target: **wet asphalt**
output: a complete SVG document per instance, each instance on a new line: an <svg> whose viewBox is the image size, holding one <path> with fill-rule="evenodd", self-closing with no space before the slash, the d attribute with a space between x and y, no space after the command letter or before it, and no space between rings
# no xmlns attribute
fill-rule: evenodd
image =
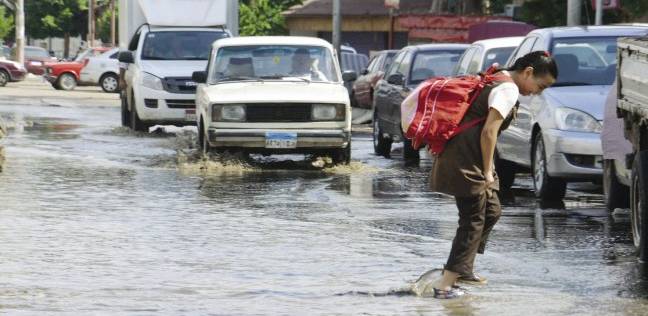
<svg viewBox="0 0 648 316"><path fill-rule="evenodd" d="M15 315L75 315L96 314L119 315L358 315L644 315L648 313L648 272L636 258L629 231L629 216L622 209L611 215L604 210L600 186L591 183L571 184L563 205L542 205L532 197L530 176L523 174L514 186L515 199L505 202L502 218L494 230L486 254L477 258L476 271L489 279L489 286L468 288L468 295L460 299L447 301L397 294L429 269L441 267L446 260L458 218L453 198L428 191L426 183L431 161L425 156L418 165L404 165L397 144L390 159L374 156L369 127L355 126L351 166L333 168L319 157L281 156L201 160L195 149L195 128L163 128L144 135L119 127L119 108L71 102L64 105L0 101L0 114L10 127L9 136L2 141L7 159L0 177L0 313Z"/></svg>

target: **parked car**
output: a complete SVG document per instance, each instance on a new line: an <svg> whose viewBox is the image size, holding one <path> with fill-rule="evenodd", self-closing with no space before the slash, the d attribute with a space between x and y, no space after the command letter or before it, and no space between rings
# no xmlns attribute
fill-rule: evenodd
<svg viewBox="0 0 648 316"><path fill-rule="evenodd" d="M516 120L500 136L497 146L497 169L503 191L510 187L517 171L526 169L532 172L535 195L544 200L562 199L566 191L566 183L572 181L601 181L603 161L600 136L604 110L604 102L615 76L616 66L616 39L622 36L640 36L648 33L648 27L616 26L591 26L587 27L563 27L540 29L530 32L513 54L508 62L508 66L523 55L533 51L549 51L557 62L559 75L555 84L536 96L519 96L520 105Z"/></svg>
<svg viewBox="0 0 648 316"><path fill-rule="evenodd" d="M108 48L98 47L100 48L90 48L77 55L77 56L72 62L66 62L46 63L45 78L56 90L73 90L77 85L88 84L80 80L81 69L89 62L89 58L96 56L110 49ZM89 83L93 85L97 83Z"/></svg>
<svg viewBox="0 0 648 316"><path fill-rule="evenodd" d="M360 72L360 76L355 80L352 87L351 100L353 106L366 109L371 109L373 105L373 93L377 83L383 76L397 52L397 50L385 50L379 52L373 56L369 62L367 67Z"/></svg>
<svg viewBox="0 0 648 316"><path fill-rule="evenodd" d="M357 74L367 67L368 62L369 58L365 54L351 53L343 51L341 54L340 65L343 73L348 73L349 80L344 82L344 85L348 92L349 97L352 103L353 102L352 93L352 86L354 82L357 78Z"/></svg>
<svg viewBox="0 0 648 316"><path fill-rule="evenodd" d="M454 72L454 76L463 75L475 75L486 70L495 63L502 66L505 65L512 53L522 41L525 37L504 37L499 38L476 41L465 51L458 62Z"/></svg>
<svg viewBox="0 0 648 316"><path fill-rule="evenodd" d="M0 59L10 59L11 57L11 48L5 45L1 45L0 48Z"/></svg>
<svg viewBox="0 0 648 316"><path fill-rule="evenodd" d="M340 69L331 44L321 39L305 37L241 37L222 39L213 43L207 71L194 72L193 80L199 83L196 92L197 120L199 144L204 151L231 149L238 151L255 152L266 154L289 153L321 154L332 156L334 163L348 163L351 155L351 110L347 92L343 85Z"/></svg>
<svg viewBox="0 0 648 316"><path fill-rule="evenodd" d="M104 92L111 93L119 92L119 63L117 59L119 51L119 48L114 48L94 57L88 58L88 61L85 66L81 69L80 78L80 82L85 84L98 85L101 87Z"/></svg>
<svg viewBox="0 0 648 316"><path fill-rule="evenodd" d="M384 78L380 80L376 86L374 96L373 141L375 154L390 157L392 143L404 141L403 155L406 160L419 159L419 153L411 147L411 141L404 138L401 126L400 105L404 99L416 86L428 78L451 75L459 58L470 45L464 44L427 44L423 45L408 46L399 51L389 69L385 74Z"/></svg>
<svg viewBox="0 0 648 316"><path fill-rule="evenodd" d="M49 62L57 62L58 60L56 57L50 56L49 52L43 48L35 46L24 46L24 65L28 72L37 75L43 75L45 72L45 64ZM15 59L16 53L16 48L14 47L11 54L13 59Z"/></svg>
<svg viewBox="0 0 648 316"><path fill-rule="evenodd" d="M13 61L7 60L0 60L0 88L11 82L23 81L27 74L27 71L24 66L19 63Z"/></svg>

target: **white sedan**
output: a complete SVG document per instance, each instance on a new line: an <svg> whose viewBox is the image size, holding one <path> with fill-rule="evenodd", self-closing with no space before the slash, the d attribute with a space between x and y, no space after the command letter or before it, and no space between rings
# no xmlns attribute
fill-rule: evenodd
<svg viewBox="0 0 648 316"><path fill-rule="evenodd" d="M119 63L117 59L117 56L119 52L119 48L114 48L98 56L89 58L85 67L81 70L80 77L80 81L84 83L89 83L98 85L102 88L104 92L111 93L119 92Z"/></svg>

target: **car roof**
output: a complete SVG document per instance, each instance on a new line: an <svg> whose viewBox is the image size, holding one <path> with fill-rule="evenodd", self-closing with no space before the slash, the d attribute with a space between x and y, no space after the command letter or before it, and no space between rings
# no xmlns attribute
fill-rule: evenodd
<svg viewBox="0 0 648 316"><path fill-rule="evenodd" d="M476 41L471 46L480 46L487 50L492 48L511 47L517 47L521 43L524 38L523 36L517 36L513 37L507 37L488 39Z"/></svg>
<svg viewBox="0 0 648 316"><path fill-rule="evenodd" d="M648 35L648 26L639 26L635 25L631 26L621 25L605 25L603 26L585 26L563 27L555 27L532 30L528 35L536 34L545 35L555 38L582 37L617 36L621 36L625 35L632 36L637 36Z"/></svg>
<svg viewBox="0 0 648 316"><path fill-rule="evenodd" d="M235 37L219 39L212 44L214 48L226 46L262 45L292 45L323 46L332 49L332 45L325 40L313 37L289 36L246 36L242 37Z"/></svg>
<svg viewBox="0 0 648 316"><path fill-rule="evenodd" d="M445 43L436 43L432 44L423 44L406 46L406 47L402 49L405 49L420 51L444 50L461 49L466 49L471 45L467 44Z"/></svg>

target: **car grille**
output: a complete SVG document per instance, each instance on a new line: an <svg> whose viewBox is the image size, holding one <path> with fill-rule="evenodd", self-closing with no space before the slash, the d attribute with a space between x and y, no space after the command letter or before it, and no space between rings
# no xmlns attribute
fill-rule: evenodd
<svg viewBox="0 0 648 316"><path fill-rule="evenodd" d="M172 93L182 93L191 94L195 93L197 84L193 81L192 81L190 77L166 77L163 81L163 85L165 90Z"/></svg>
<svg viewBox="0 0 648 316"><path fill-rule="evenodd" d="M292 104L262 103L254 103L252 104L246 104L246 116L248 122L307 122L311 121L311 104L304 104L300 103Z"/></svg>
<svg viewBox="0 0 648 316"><path fill-rule="evenodd" d="M190 100L170 99L165 99L168 108L179 109L194 109L195 107L195 101L191 99Z"/></svg>

